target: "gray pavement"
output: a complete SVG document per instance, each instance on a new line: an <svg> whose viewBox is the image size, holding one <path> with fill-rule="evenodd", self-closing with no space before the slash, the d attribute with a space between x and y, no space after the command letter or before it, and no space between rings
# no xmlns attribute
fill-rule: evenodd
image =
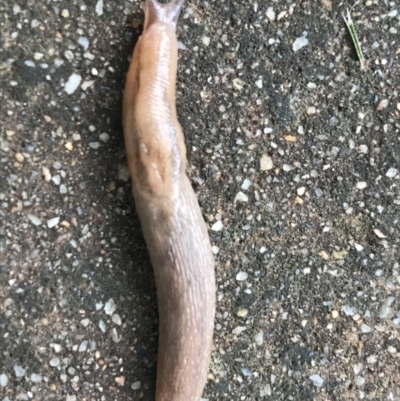
<svg viewBox="0 0 400 401"><path fill-rule="evenodd" d="M363 0L353 8L352 15L366 60L366 69L362 71L341 13L354 3L326 0L278 1L215 0L186 2L179 24L180 57L177 90L178 113L187 142L189 175L209 226L217 266L218 298L214 348L205 400L287 401L400 400L400 98L400 6L398 1ZM0 124L1 146L0 193L0 401L29 400L154 400L157 346L157 302L151 266L134 206L125 161L121 122L122 89L133 45L141 30L143 15L139 1L27 0L0 0Z"/></svg>

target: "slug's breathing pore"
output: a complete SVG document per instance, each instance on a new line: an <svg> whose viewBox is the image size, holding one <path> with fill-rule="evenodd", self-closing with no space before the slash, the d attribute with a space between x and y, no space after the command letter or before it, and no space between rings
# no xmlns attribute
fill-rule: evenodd
<svg viewBox="0 0 400 401"><path fill-rule="evenodd" d="M177 118L175 102L175 88L177 68L177 41L175 29L184 0L174 0L164 5L155 0L146 0L144 30L135 47L125 86L123 105L123 125L128 165L132 181L134 199L153 267L157 290L159 321L159 346L157 368L156 401L199 401L206 383L212 345L215 311L215 282L214 261L207 229L197 199L186 174L186 151L183 134Z"/></svg>

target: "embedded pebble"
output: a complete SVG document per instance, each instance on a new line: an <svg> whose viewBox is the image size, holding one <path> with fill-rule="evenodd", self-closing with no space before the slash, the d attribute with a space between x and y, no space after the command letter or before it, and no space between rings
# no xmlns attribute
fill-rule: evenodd
<svg viewBox="0 0 400 401"><path fill-rule="evenodd" d="M209 46L211 39L211 38L207 36L203 36L202 39L202 41L205 46Z"/></svg>
<svg viewBox="0 0 400 401"><path fill-rule="evenodd" d="M58 186L59 186L61 182L61 178L60 175L56 174L58 175L53 176L51 179L54 184Z"/></svg>
<svg viewBox="0 0 400 401"><path fill-rule="evenodd" d="M251 185L251 181L247 179L245 179L242 184L241 187L241 189L246 190L248 190L249 189Z"/></svg>
<svg viewBox="0 0 400 401"><path fill-rule="evenodd" d="M386 172L385 176L389 178L393 178L398 174L398 170L395 168L391 168Z"/></svg>
<svg viewBox="0 0 400 401"><path fill-rule="evenodd" d="M354 316L356 312L356 309L348 305L344 305L342 308L342 311L348 316Z"/></svg>
<svg viewBox="0 0 400 401"><path fill-rule="evenodd" d="M30 214L28 214L28 218L31 222L33 224L36 226L38 226L42 224L42 223L41 219L34 215Z"/></svg>
<svg viewBox="0 0 400 401"><path fill-rule="evenodd" d="M25 374L26 370L20 366L18 365L14 365L14 370L16 377L21 377L25 376Z"/></svg>
<svg viewBox="0 0 400 401"><path fill-rule="evenodd" d="M223 224L221 220L218 220L217 222L212 225L211 230L214 231L221 231L223 228Z"/></svg>
<svg viewBox="0 0 400 401"><path fill-rule="evenodd" d="M89 40L85 37L79 37L78 40L78 44L85 50L87 50L89 46Z"/></svg>
<svg viewBox="0 0 400 401"><path fill-rule="evenodd" d="M120 325L122 324L122 321L119 315L120 314L113 314L112 316L112 320L115 324Z"/></svg>
<svg viewBox="0 0 400 401"><path fill-rule="evenodd" d="M365 248L360 244L356 243L354 245L357 251L360 252Z"/></svg>
<svg viewBox="0 0 400 401"><path fill-rule="evenodd" d="M316 387L322 387L324 380L317 374L310 376L310 379L312 382Z"/></svg>
<svg viewBox="0 0 400 401"><path fill-rule="evenodd" d="M260 160L260 170L263 171L267 171L272 169L273 167L273 163L272 159L268 156L267 155L263 155Z"/></svg>
<svg viewBox="0 0 400 401"><path fill-rule="evenodd" d="M382 305L379 311L378 316L380 319L384 319L388 317L390 313L391 307L391 306L394 302L396 298L393 296L389 296Z"/></svg>
<svg viewBox="0 0 400 401"><path fill-rule="evenodd" d="M56 226L59 222L60 221L60 217L55 217L53 218L48 220L47 223L48 228L52 228Z"/></svg>
<svg viewBox="0 0 400 401"><path fill-rule="evenodd" d="M107 142L110 138L109 134L107 133L101 133L99 136L100 140L103 142Z"/></svg>
<svg viewBox="0 0 400 401"><path fill-rule="evenodd" d="M232 330L232 334L237 335L239 335L246 330L246 327L242 326L238 326L236 327Z"/></svg>
<svg viewBox="0 0 400 401"><path fill-rule="evenodd" d="M89 145L92 149L97 149L101 146L100 142L90 142Z"/></svg>
<svg viewBox="0 0 400 401"><path fill-rule="evenodd" d="M8 378L6 374L2 373L4 374L0 374L0 386L2 387L6 387L8 382Z"/></svg>
<svg viewBox="0 0 400 401"><path fill-rule="evenodd" d="M70 14L68 10L67 9L63 9L61 12L61 16L64 18L69 18Z"/></svg>
<svg viewBox="0 0 400 401"><path fill-rule="evenodd" d="M361 377L357 377L355 382L358 387L360 387L364 385L365 383L365 378Z"/></svg>
<svg viewBox="0 0 400 401"><path fill-rule="evenodd" d="M60 193L62 194L66 194L68 192L67 187L63 184L61 185L60 186Z"/></svg>
<svg viewBox="0 0 400 401"><path fill-rule="evenodd" d="M361 332L364 334L369 333L371 332L371 328L367 325L363 323L361 326Z"/></svg>
<svg viewBox="0 0 400 401"><path fill-rule="evenodd" d="M308 45L309 42L306 36L307 36L307 32L304 32L302 36L297 38L293 43L292 46L294 52L296 52L307 45Z"/></svg>
<svg viewBox="0 0 400 401"><path fill-rule="evenodd" d="M244 203L248 202L248 198L249 199L247 195L240 191L236 194L235 201L244 202Z"/></svg>
<svg viewBox="0 0 400 401"><path fill-rule="evenodd" d="M240 272L236 275L236 280L239 281L243 281L247 279L248 277L248 273L242 271Z"/></svg>
<svg viewBox="0 0 400 401"><path fill-rule="evenodd" d="M366 188L367 187L367 183L363 181L362 182L358 182L356 185L356 188L361 190Z"/></svg>
<svg viewBox="0 0 400 401"><path fill-rule="evenodd" d="M79 347L78 352L85 352L87 349L88 342L89 341L86 340L82 341Z"/></svg>
<svg viewBox="0 0 400 401"><path fill-rule="evenodd" d="M35 383L38 383L42 381L42 376L38 374L32 373L30 377L31 381Z"/></svg>
<svg viewBox="0 0 400 401"><path fill-rule="evenodd" d="M276 17L275 11L274 11L272 7L269 7L267 10L266 14L267 18L271 21L274 21Z"/></svg>
<svg viewBox="0 0 400 401"><path fill-rule="evenodd" d="M46 167L43 166L42 169L42 174L45 181L46 182L50 182L51 178L52 178L50 172L50 170Z"/></svg>
<svg viewBox="0 0 400 401"><path fill-rule="evenodd" d="M106 332L106 326L103 320L100 320L99 322L99 326L100 330L104 333Z"/></svg>
<svg viewBox="0 0 400 401"><path fill-rule="evenodd" d="M261 330L255 335L254 339L257 346L262 346L264 339L264 334L262 330Z"/></svg>
<svg viewBox="0 0 400 401"><path fill-rule="evenodd" d="M56 367L60 364L60 359L57 357L53 358L52 358L49 363L51 365L49 366Z"/></svg>
<svg viewBox="0 0 400 401"><path fill-rule="evenodd" d="M81 83L82 79L82 77L78 74L74 73L72 74L71 74L66 83L64 89L69 95L73 94L78 88Z"/></svg>
<svg viewBox="0 0 400 401"><path fill-rule="evenodd" d="M104 307L104 310L107 315L112 315L116 309L116 305L113 299L111 297L106 303Z"/></svg>
<svg viewBox="0 0 400 401"><path fill-rule="evenodd" d="M95 7L95 11L99 16L103 15L103 0L98 0Z"/></svg>
<svg viewBox="0 0 400 401"><path fill-rule="evenodd" d="M133 390L137 390L141 388L141 382L139 381L134 381L136 382L132 383L131 387Z"/></svg>

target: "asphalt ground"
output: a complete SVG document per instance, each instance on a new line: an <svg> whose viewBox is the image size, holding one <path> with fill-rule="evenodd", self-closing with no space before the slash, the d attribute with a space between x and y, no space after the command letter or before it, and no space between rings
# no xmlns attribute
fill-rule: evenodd
<svg viewBox="0 0 400 401"><path fill-rule="evenodd" d="M342 14L354 3L324 0L286 1L187 1L178 26L180 52L176 103L188 150L188 173L209 227L216 263L218 298L213 355L204 398L210 400L318 400L400 400L400 161L400 6L398 1L361 1L350 11L366 61L362 71ZM0 193L0 400L154 400L157 348L157 301L151 266L134 206L125 160L121 121L122 90L133 46L142 29L143 13L139 1L99 1L0 0L0 124L1 146Z"/></svg>

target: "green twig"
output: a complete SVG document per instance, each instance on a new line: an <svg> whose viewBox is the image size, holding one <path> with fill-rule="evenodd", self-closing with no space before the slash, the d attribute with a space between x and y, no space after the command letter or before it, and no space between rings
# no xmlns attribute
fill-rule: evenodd
<svg viewBox="0 0 400 401"><path fill-rule="evenodd" d="M365 65L364 64L364 57L362 52L361 45L358 38L355 27L351 18L351 15L349 10L347 8L347 19L345 15L343 15L344 20L347 26L353 42L358 58L360 63L361 69L364 69Z"/></svg>

